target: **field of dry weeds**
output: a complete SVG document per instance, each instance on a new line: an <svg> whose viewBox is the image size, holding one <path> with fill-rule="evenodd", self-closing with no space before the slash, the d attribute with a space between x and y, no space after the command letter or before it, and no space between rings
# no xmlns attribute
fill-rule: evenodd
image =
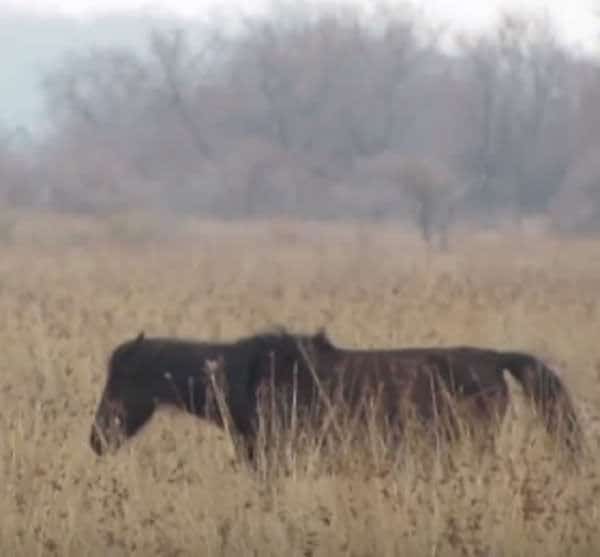
<svg viewBox="0 0 600 557"><path fill-rule="evenodd" d="M456 235L450 253L428 252L413 233L382 226L269 224L159 223L147 217L117 217L105 223L44 216L21 216L0 230L0 340L3 372L0 382L0 460L3 488L0 503L0 554L13 556L155 555L366 556L578 556L600 554L600 241L558 239L534 230ZM107 354L116 343L139 332L229 340L280 323L305 332L324 325L338 344L363 347L467 343L527 350L544 358L557 368L573 393L587 431L590 456L579 472L563 467L518 397L494 450L475 460L468 443L455 448L448 461L413 443L391 467L376 439L366 439L363 449L307 453L291 459L285 473L254 474L236 463L223 433L192 418L169 411L160 413L140 436L115 455L98 460L87 445L91 419L103 384Z"/></svg>

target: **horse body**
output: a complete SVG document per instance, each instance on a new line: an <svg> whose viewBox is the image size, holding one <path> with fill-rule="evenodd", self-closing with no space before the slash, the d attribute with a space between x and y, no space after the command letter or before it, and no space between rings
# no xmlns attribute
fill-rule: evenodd
<svg viewBox="0 0 600 557"><path fill-rule="evenodd" d="M503 415L508 399L508 388L502 374L497 373L493 353L487 350L471 348L421 348L394 350L348 350L332 347L328 349L313 350L316 367L332 370L336 383L342 386L343 398L354 407L365 394L382 390L382 404L389 419L401 419L401 412L409 406L422 421L429 422L438 417L447 416L450 404L461 404L463 409L473 411L481 418L491 419L499 413Z"/></svg>
<svg viewBox="0 0 600 557"><path fill-rule="evenodd" d="M504 418L508 407L509 393L504 371L508 371L521 386L526 397L538 411L548 432L562 441L570 452L581 451L582 434L570 395L555 372L533 355L517 352L507 352L468 346L366 350L346 349L335 346L322 332L307 341L303 352L307 362L325 378L325 384L333 385L351 407L357 407L361 398L379 390L384 413L388 421L402 422L409 410L425 424L441 425L457 428L456 418L462 419L462 425L478 427L490 425Z"/></svg>
<svg viewBox="0 0 600 557"><path fill-rule="evenodd" d="M322 331L314 335L294 335L280 331L244 338L232 343L210 343L140 336L117 347L110 358L107 382L94 421L90 441L95 452L101 455L107 446L118 447L124 440L136 434L161 404L175 405L198 416L223 425L226 418L220 410L211 410L210 395L216 383L223 393L234 431L242 438L251 457L258 430L260 400L266 400L268 408L276 412L283 427L289 427L295 417L315 419L321 423L341 404L363 423L370 404L376 400L380 417L394 428L402 430L409 409L425 424L456 423L457 410L472 425L488 424L504 416L508 404L509 390L502 371L508 370L523 387L525 393L538 408L550 433L557 434L561 424L566 424L564 439L569 449L578 450L580 431L570 398L558 377L540 361L527 354L501 352L474 347L412 348L390 350L352 350L336 347Z"/></svg>

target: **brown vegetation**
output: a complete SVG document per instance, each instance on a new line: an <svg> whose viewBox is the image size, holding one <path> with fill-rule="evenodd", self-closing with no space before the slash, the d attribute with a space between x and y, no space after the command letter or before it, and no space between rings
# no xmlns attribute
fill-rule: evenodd
<svg viewBox="0 0 600 557"><path fill-rule="evenodd" d="M119 241L115 230L105 223L79 219L17 215L9 243L1 246L0 334L5 372L0 387L0 464L4 485L0 542L3 555L301 555L574 556L595 554L600 542L598 531L600 370L598 284L600 252L597 241L556 239L533 231L515 235L457 233L456 249L449 253L424 252L422 242L412 233L385 226L361 227L359 235L353 226L246 223L242 226L212 222L181 221L166 234L137 246L135 237ZM510 389L516 398L494 448L476 459L468 438L443 458L414 438L398 452L390 455L375 432L352 442L320 445L307 438L303 452L288 452L284 438L275 463L267 460L257 474L232 460L231 444L220 431L181 414L160 412L144 432L114 456L98 460L88 445L89 427L105 378L106 359L113 345L143 329L149 334L229 340L273 325L286 322L303 331L325 326L340 345L368 347L469 344L516 349L538 354L556 368L571 391L589 441L589 458L578 472L561 466L541 427L519 400L519 387Z"/></svg>

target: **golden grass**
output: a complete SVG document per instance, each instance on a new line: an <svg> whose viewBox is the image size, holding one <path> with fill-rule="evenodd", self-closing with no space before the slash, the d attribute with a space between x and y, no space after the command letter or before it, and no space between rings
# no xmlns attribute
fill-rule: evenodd
<svg viewBox="0 0 600 557"><path fill-rule="evenodd" d="M137 246L138 235L120 243L115 232L129 229L80 219L20 215L8 243L0 248L0 336L4 372L0 387L0 463L4 488L0 502L0 554L20 556L49 555L303 555L552 556L597 555L600 550L599 408L600 402L600 242L551 238L538 231L459 234L451 253L428 252L411 232L383 226L320 225L304 226L287 222L235 224L187 221ZM237 464L222 431L170 410L158 414L142 434L113 456L98 460L88 446L89 427L104 380L105 358L116 343L139 332L228 340L279 323L287 324L299 331L325 326L338 344L363 347L468 343L531 351L558 368L574 396L588 435L590 457L579 473L563 468L522 404L516 404L499 437L496 449L477 459L467 442L455 448L449 462L416 445L401 452L391 465L374 435L361 447L340 447L338 451L313 448L289 458L288 470L262 477Z"/></svg>

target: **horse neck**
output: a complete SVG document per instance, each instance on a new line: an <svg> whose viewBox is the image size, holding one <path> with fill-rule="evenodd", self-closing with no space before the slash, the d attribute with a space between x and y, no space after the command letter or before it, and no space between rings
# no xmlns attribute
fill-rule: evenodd
<svg viewBox="0 0 600 557"><path fill-rule="evenodd" d="M201 414L206 400L205 392L206 388L204 380L200 374L182 373L171 373L167 371L162 374L162 380L156 384L160 385L159 391L156 395L157 401L166 405L171 405L193 414Z"/></svg>

